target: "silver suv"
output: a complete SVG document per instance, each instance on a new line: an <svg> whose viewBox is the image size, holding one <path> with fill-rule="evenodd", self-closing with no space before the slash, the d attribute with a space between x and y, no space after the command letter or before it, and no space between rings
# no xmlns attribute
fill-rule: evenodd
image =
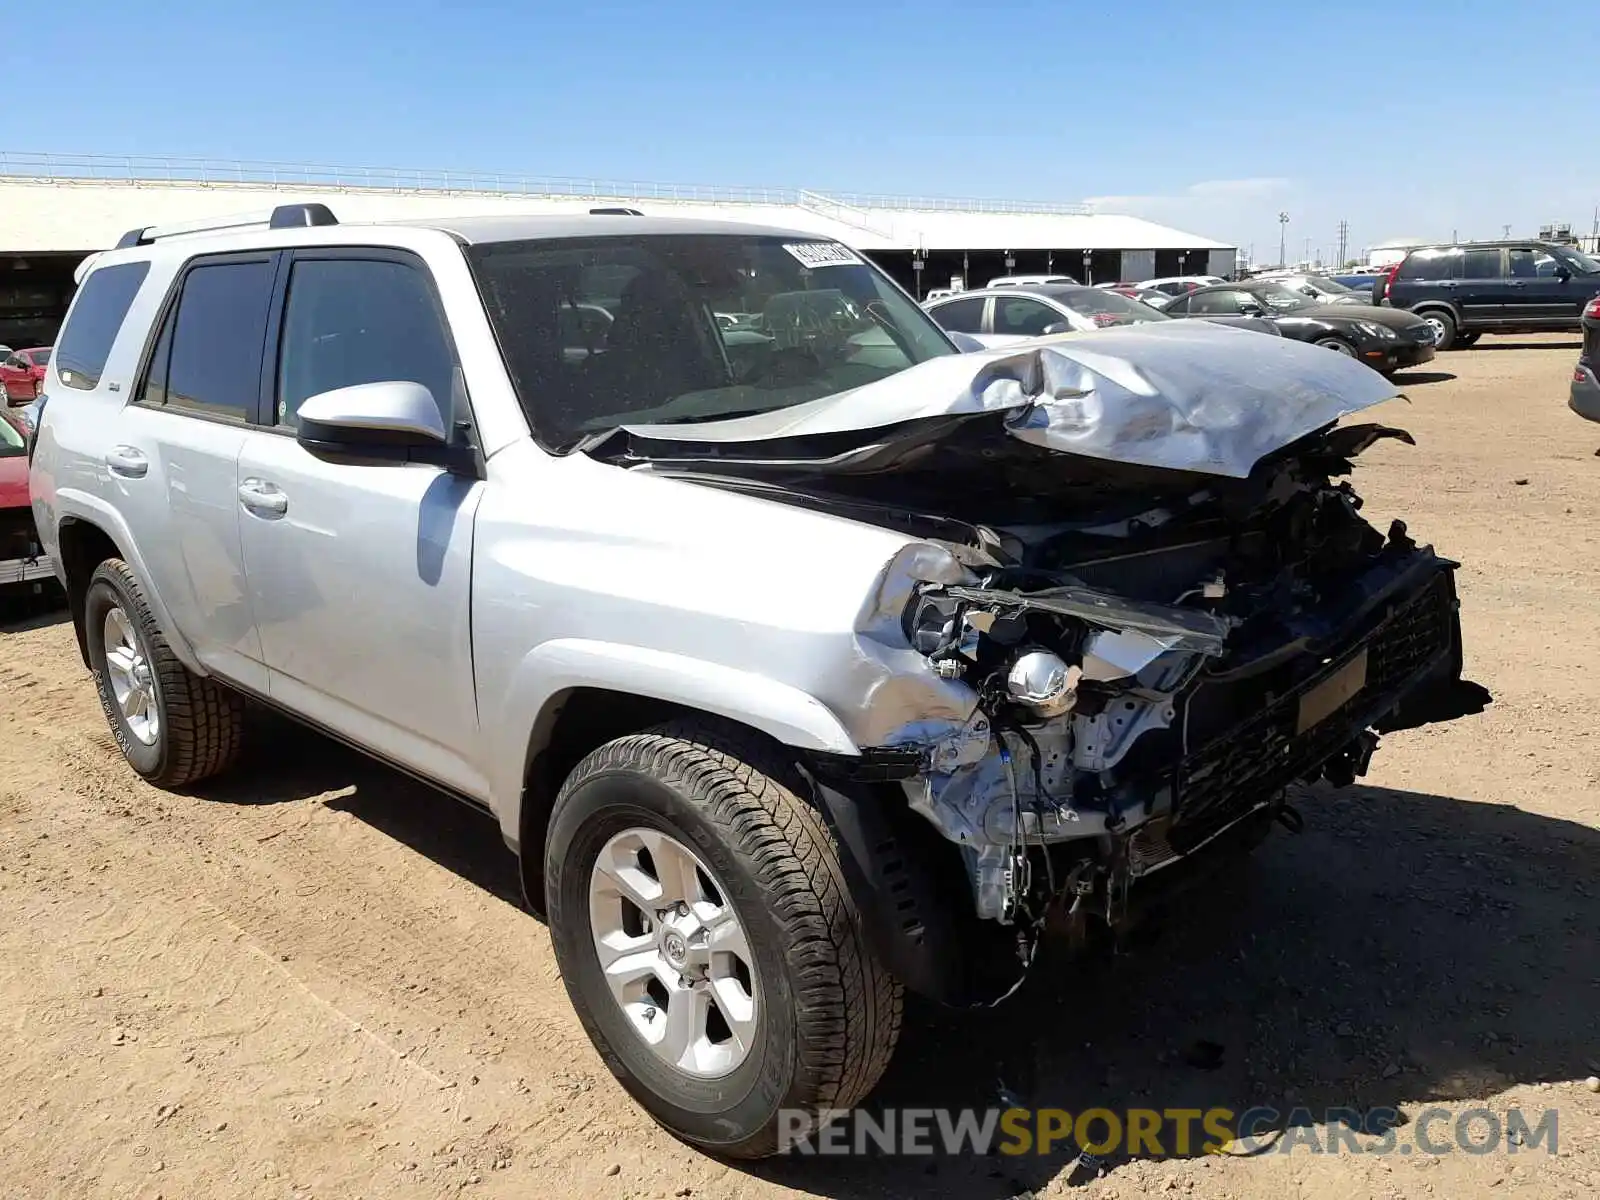
<svg viewBox="0 0 1600 1200"><path fill-rule="evenodd" d="M1194 322L1169 322L963 356L906 294L848 248L796 232L615 213L351 227L311 204L207 230L135 230L89 265L50 364L30 468L36 522L68 593L80 646L116 739L134 770L161 787L187 788L228 767L239 751L247 704L281 709L491 814L520 860L528 904L546 914L567 989L608 1066L651 1113L679 1136L728 1156L766 1155L867 1094L891 1058L905 987L953 1004L991 1003L1021 981L1051 916L1076 933L1123 928L1173 881L1192 880L1293 817L1284 788L1302 778L1348 783L1364 770L1379 730L1461 715L1486 697L1463 681L1452 566L1394 527L1374 531L1342 476L1367 444L1400 431L1335 422L1394 393L1371 371L1314 348Z"/></svg>

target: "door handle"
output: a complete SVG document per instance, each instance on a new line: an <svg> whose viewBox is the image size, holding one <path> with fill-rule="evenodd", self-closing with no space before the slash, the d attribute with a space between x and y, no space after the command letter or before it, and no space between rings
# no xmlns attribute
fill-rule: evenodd
<svg viewBox="0 0 1600 1200"><path fill-rule="evenodd" d="M1527 282L1523 280L1512 280L1507 282L1511 288L1524 288L1527 286Z"/></svg>
<svg viewBox="0 0 1600 1200"><path fill-rule="evenodd" d="M287 513L288 497L271 483L257 479L248 479L238 487L238 497L244 507L257 515L270 516L279 516Z"/></svg>
<svg viewBox="0 0 1600 1200"><path fill-rule="evenodd" d="M147 474L149 466L148 461L142 452L132 446L120 445L115 447L105 455L105 462L111 473L127 478L142 478Z"/></svg>

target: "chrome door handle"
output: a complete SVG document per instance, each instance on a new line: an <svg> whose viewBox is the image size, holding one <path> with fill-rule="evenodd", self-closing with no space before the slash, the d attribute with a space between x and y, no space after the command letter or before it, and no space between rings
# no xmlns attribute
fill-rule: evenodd
<svg viewBox="0 0 1600 1200"><path fill-rule="evenodd" d="M148 461L142 452L132 446L120 445L115 447L105 455L105 462L111 473L127 478L142 478L147 474L149 466Z"/></svg>
<svg viewBox="0 0 1600 1200"><path fill-rule="evenodd" d="M288 497L273 485L265 481L257 479L248 479L238 487L238 496L241 503L245 508L259 515L267 515L276 516L285 514L288 507Z"/></svg>

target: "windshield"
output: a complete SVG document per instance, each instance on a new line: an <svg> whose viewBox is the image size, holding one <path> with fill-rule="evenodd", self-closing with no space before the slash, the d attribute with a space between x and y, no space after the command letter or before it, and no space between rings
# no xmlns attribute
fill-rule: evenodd
<svg viewBox="0 0 1600 1200"><path fill-rule="evenodd" d="M26 453L26 444L22 433L15 427L7 416L0 415L0 457L12 457Z"/></svg>
<svg viewBox="0 0 1600 1200"><path fill-rule="evenodd" d="M469 248L469 259L522 404L539 441L550 449L568 449L587 437L626 424L685 424L772 411L871 384L925 360L957 352L927 314L852 251L836 243L739 234L666 234L490 243Z"/></svg>
<svg viewBox="0 0 1600 1200"><path fill-rule="evenodd" d="M1580 271L1591 274L1600 273L1600 261L1591 256L1576 250L1567 250L1566 254Z"/></svg>
<svg viewBox="0 0 1600 1200"><path fill-rule="evenodd" d="M1118 326L1168 320L1172 318L1146 304L1110 290L1092 289L1081 289L1073 291L1051 294L1053 299L1077 313L1088 318L1098 327Z"/></svg>
<svg viewBox="0 0 1600 1200"><path fill-rule="evenodd" d="M1249 292L1275 311L1289 311L1312 306L1318 302L1301 293L1278 284L1257 284Z"/></svg>

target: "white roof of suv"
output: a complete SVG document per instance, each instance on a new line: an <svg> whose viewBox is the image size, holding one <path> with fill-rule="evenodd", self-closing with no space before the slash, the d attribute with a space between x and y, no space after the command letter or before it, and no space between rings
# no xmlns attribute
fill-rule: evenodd
<svg viewBox="0 0 1600 1200"><path fill-rule="evenodd" d="M690 234L788 237L803 242L832 242L829 238L796 230L734 221L676 217L645 216L632 210L596 209L586 213L558 214L519 214L371 222L341 223L321 204L282 205L268 212L247 213L195 222L131 230L117 243L119 250L185 237L225 238L232 235L255 244L263 243L262 233L272 233L271 244L294 244L301 240L322 241L323 237L296 238L292 235L328 228L351 230L384 230L399 227L436 230L470 244L550 238L601 237L612 235Z"/></svg>

